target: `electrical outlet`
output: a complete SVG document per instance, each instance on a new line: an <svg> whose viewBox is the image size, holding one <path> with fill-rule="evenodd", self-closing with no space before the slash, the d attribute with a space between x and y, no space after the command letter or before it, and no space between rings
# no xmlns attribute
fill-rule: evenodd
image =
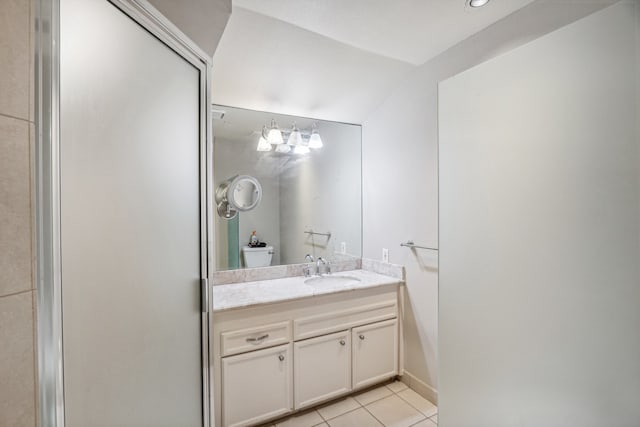
<svg viewBox="0 0 640 427"><path fill-rule="evenodd" d="M340 247L340 253L342 254L346 254L346 242L341 242Z"/></svg>
<svg viewBox="0 0 640 427"><path fill-rule="evenodd" d="M382 251L382 261L385 263L389 263L389 251L387 248L383 248Z"/></svg>

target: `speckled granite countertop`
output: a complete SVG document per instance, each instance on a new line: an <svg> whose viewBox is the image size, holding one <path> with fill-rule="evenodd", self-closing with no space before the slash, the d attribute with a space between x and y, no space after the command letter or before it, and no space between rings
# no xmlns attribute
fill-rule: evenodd
<svg viewBox="0 0 640 427"><path fill-rule="evenodd" d="M249 307L261 304L279 302L327 294L401 283L401 279L364 270L350 270L326 276L330 278L334 276L347 276L359 279L346 283L323 283L316 281L305 283L308 278L299 276L268 280L254 281L213 286L212 290L213 296L213 312L244 307Z"/></svg>

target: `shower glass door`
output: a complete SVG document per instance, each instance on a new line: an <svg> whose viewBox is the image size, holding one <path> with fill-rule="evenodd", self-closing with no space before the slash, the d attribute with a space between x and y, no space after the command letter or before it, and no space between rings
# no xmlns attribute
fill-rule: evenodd
<svg viewBox="0 0 640 427"><path fill-rule="evenodd" d="M201 129L203 72L107 0L61 0L61 148L61 240L65 426L69 427L104 426L170 426L199 427L203 425L203 371L200 281L204 271L202 211L201 150L204 142Z"/></svg>

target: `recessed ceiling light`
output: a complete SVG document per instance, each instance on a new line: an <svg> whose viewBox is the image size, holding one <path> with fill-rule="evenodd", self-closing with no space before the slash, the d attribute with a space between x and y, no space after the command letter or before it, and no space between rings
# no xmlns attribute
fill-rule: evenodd
<svg viewBox="0 0 640 427"><path fill-rule="evenodd" d="M485 5L490 1L488 0L469 0L469 6L475 8L480 7Z"/></svg>

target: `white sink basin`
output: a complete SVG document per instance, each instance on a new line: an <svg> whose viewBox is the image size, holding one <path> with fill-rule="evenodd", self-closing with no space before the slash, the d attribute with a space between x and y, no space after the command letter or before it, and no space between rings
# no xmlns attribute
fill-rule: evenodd
<svg viewBox="0 0 640 427"><path fill-rule="evenodd" d="M306 279L304 282L306 284L315 285L339 286L357 282L360 282L360 279L356 277L343 275L325 275L321 276L318 276Z"/></svg>

